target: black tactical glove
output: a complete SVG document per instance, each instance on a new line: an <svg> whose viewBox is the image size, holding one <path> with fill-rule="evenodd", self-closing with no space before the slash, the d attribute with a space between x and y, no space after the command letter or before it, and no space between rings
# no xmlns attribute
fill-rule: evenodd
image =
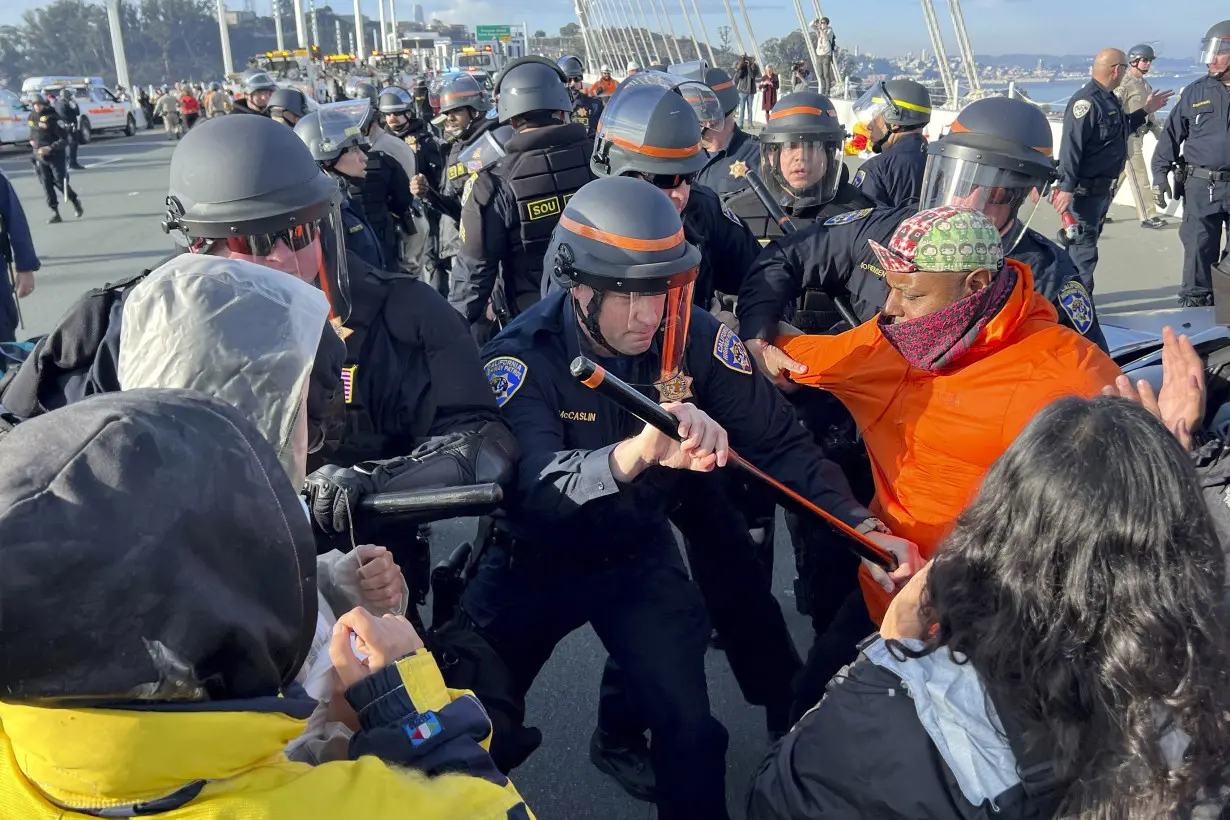
<svg viewBox="0 0 1230 820"><path fill-rule="evenodd" d="M489 422L477 431L456 432L434 437L421 444L408 456L359 467L370 466L375 486L382 492L390 492L461 486L486 483L506 484L512 477L512 471L518 452L516 441L502 422Z"/></svg>
<svg viewBox="0 0 1230 820"><path fill-rule="evenodd" d="M359 502L364 496L375 491L376 485L370 472L365 472L362 465L352 468L346 468L335 465L325 465L307 477L304 490L315 528L320 533L329 537L348 532L353 524L351 513L356 510Z"/></svg>
<svg viewBox="0 0 1230 820"><path fill-rule="evenodd" d="M1153 185L1152 190L1158 210L1165 210L1167 206L1167 196L1173 197L1167 176L1163 176L1160 181Z"/></svg>

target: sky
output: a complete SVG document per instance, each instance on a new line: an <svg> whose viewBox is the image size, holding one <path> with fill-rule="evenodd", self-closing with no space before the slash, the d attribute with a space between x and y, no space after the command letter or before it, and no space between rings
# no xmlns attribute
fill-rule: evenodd
<svg viewBox="0 0 1230 820"><path fill-rule="evenodd" d="M1046 54L1091 54L1106 46L1128 47L1138 42L1152 42L1162 56L1194 57L1201 35L1216 22L1217 4L1206 0L1086 0L963 0L962 10L975 54L1033 53ZM919 0L823 0L820 7L832 20L840 45L883 56L895 56L930 46ZM453 22L501 24L527 22L531 30L543 29L553 36L563 24L575 21L572 0L523 0L516 4L518 19L509 19L507 0L421 0L426 16ZM798 27L793 0L745 0L758 41L780 36ZM717 28L728 23L722 0L696 0L711 36L718 40ZM45 5L47 0L0 0L0 25L19 23L23 11ZM946 0L933 0L950 55L956 53L956 42ZM677 35L686 37L686 25L679 8L680 0L664 0ZM414 0L396 0L398 20L411 19ZM378 0L360 0L364 15L378 17ZM269 14L272 0L254 0L257 13ZM799 0L809 21L814 15L813 0ZM731 2L740 28L746 35L737 0ZM641 0L652 27L657 28L648 2ZM349 9L353 0L333 0L337 6ZM242 8L242 0L228 0L228 7Z"/></svg>

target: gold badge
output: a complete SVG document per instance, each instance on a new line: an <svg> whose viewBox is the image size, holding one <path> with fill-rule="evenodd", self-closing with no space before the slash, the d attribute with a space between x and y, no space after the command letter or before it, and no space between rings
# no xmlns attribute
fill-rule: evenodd
<svg viewBox="0 0 1230 820"><path fill-rule="evenodd" d="M691 389L693 378L681 372L672 378L655 384L658 390L661 402L679 402L694 396Z"/></svg>
<svg viewBox="0 0 1230 820"><path fill-rule="evenodd" d="M335 316L329 319L331 325L339 337L344 341L354 332L353 330L344 326L342 320Z"/></svg>
<svg viewBox="0 0 1230 820"><path fill-rule="evenodd" d="M737 179L745 177L749 170L747 164L741 160L736 160L729 165L729 175Z"/></svg>
<svg viewBox="0 0 1230 820"><path fill-rule="evenodd" d="M418 149L417 138L414 136L409 136L405 138L405 142L410 146L412 150L417 151Z"/></svg>

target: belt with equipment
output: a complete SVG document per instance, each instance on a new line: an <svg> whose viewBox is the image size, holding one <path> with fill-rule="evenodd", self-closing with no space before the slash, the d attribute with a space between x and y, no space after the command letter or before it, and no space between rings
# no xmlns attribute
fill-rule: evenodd
<svg viewBox="0 0 1230 820"><path fill-rule="evenodd" d="M1211 182L1215 182L1230 181L1230 170L1214 170L1196 166L1189 166L1187 173L1189 177L1207 180Z"/></svg>

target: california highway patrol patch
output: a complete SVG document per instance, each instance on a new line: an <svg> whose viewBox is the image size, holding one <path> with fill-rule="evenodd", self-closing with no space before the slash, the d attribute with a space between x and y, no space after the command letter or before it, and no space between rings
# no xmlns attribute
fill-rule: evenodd
<svg viewBox="0 0 1230 820"><path fill-rule="evenodd" d="M847 212L827 219L823 224L826 226L833 226L846 224L863 219L872 212L871 208Z"/></svg>
<svg viewBox="0 0 1230 820"><path fill-rule="evenodd" d="M724 325L719 328L715 341L713 352L715 357L726 366L734 371L749 374L753 373L752 363L749 354L736 334Z"/></svg>
<svg viewBox="0 0 1230 820"><path fill-rule="evenodd" d="M1074 280L1065 284L1060 293L1058 301L1074 327L1082 335L1086 335L1093 325L1094 311L1089 295L1081 283Z"/></svg>
<svg viewBox="0 0 1230 820"><path fill-rule="evenodd" d="M489 361L484 368L485 373L496 397L497 405L501 407L514 395L523 383L528 369L524 362L514 357L502 356Z"/></svg>
<svg viewBox="0 0 1230 820"><path fill-rule="evenodd" d="M1074 118L1080 119L1087 115L1091 109L1091 105L1090 101L1082 99L1074 103L1072 111Z"/></svg>

